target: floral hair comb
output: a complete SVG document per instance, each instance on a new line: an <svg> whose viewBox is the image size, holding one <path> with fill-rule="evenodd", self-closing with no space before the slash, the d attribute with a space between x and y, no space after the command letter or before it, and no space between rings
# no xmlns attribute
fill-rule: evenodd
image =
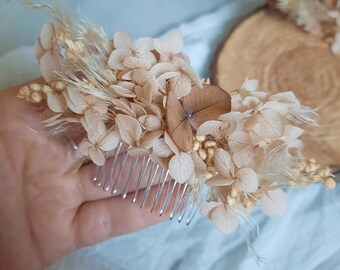
<svg viewBox="0 0 340 270"><path fill-rule="evenodd" d="M87 160L96 164L98 168L92 180L106 191L116 193L120 189L125 199L130 185L134 185L133 203L143 188L142 207L148 199L154 200L152 209L161 204L160 214L171 207L170 219L179 211L179 222L185 217L188 225L199 208L202 215L208 217L221 232L227 234L233 232L239 225L247 221L252 210L258 205L267 216L274 217L284 216L287 210L284 187L302 187L314 183L320 183L329 188L335 188L335 183L329 167L322 166L313 159L302 156L302 125L318 126L316 111L301 104L292 92L284 92L270 95L259 90L259 83L255 80L246 80L240 88L229 93L199 78L192 67L186 54L182 52L183 42L180 32L176 30L163 39L142 38L134 42L128 33L117 32L112 39L108 39L104 31L84 20L73 21L51 6L30 3L33 8L47 8L57 20L56 26L50 23L45 24L36 43L36 54L46 83L28 85L20 88L18 96L43 108L42 123L54 135L62 134L76 141L75 149L81 161ZM127 180L121 177L122 167L131 169ZM151 199L150 188L157 183L157 193ZM132 179L138 180L131 184Z"/></svg>

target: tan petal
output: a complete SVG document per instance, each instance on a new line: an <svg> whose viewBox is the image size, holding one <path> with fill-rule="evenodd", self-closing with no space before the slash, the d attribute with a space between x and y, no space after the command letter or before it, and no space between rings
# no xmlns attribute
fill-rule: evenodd
<svg viewBox="0 0 340 270"><path fill-rule="evenodd" d="M46 51L43 47L41 43L41 42L40 38L37 38L35 42L35 55L36 59L40 60L40 59Z"/></svg>
<svg viewBox="0 0 340 270"><path fill-rule="evenodd" d="M252 146L252 142L247 132L241 131L235 131L235 132L231 134L228 138L228 143L230 148L234 153L238 152L243 151L248 148Z"/></svg>
<svg viewBox="0 0 340 270"><path fill-rule="evenodd" d="M114 47L117 49L131 50L133 42L132 38L129 33L125 32L116 32L113 39L114 43Z"/></svg>
<svg viewBox="0 0 340 270"><path fill-rule="evenodd" d="M184 183L187 182L194 172L194 164L192 160L190 155L186 153L180 152L180 153L171 158L171 159L169 163L169 173L171 177L175 180L180 183Z"/></svg>
<svg viewBox="0 0 340 270"><path fill-rule="evenodd" d="M103 166L105 162L105 157L104 153L100 150L94 147L90 147L92 148L89 148L89 156L94 163L98 166Z"/></svg>
<svg viewBox="0 0 340 270"><path fill-rule="evenodd" d="M100 149L107 152L111 151L117 147L120 142L120 137L118 132L116 131L111 131L107 133L101 141L100 144Z"/></svg>
<svg viewBox="0 0 340 270"><path fill-rule="evenodd" d="M53 111L57 113L60 113L64 111L66 107L66 102L63 96L64 95L58 95L50 93L47 93L47 103L49 108Z"/></svg>
<svg viewBox="0 0 340 270"><path fill-rule="evenodd" d="M183 39L182 34L179 30L175 30L167 35L165 38L161 39L155 39L154 42L154 46L155 50L162 54L166 54L166 55L171 53L174 54L181 52L183 48Z"/></svg>
<svg viewBox="0 0 340 270"><path fill-rule="evenodd" d="M205 183L206 185L211 186L219 187L223 186L227 186L231 185L234 181L234 179L227 178L219 176L215 176L215 177L208 179Z"/></svg>
<svg viewBox="0 0 340 270"><path fill-rule="evenodd" d="M224 205L214 208L211 212L211 219L214 224L218 230L224 234L229 234L235 231L239 224L239 218L237 212L230 207L227 207L227 209Z"/></svg>
<svg viewBox="0 0 340 270"><path fill-rule="evenodd" d="M124 67L128 68L129 69L139 69L137 68L144 69L150 69L152 64L148 61L137 57L129 56L130 57L126 57L123 62Z"/></svg>
<svg viewBox="0 0 340 270"><path fill-rule="evenodd" d="M141 38L136 41L135 46L136 50L141 51L152 51L154 48L153 43L153 39L148 37L143 37L145 38Z"/></svg>
<svg viewBox="0 0 340 270"><path fill-rule="evenodd" d="M258 114L256 120L259 124L254 127L254 132L261 137L265 139L275 139L280 138L283 134L284 127L283 123L283 119L281 115L277 112L273 110L264 110L259 113Z"/></svg>
<svg viewBox="0 0 340 270"><path fill-rule="evenodd" d="M251 92L256 91L257 91L257 90L259 86L259 81L257 80L251 79L253 80L246 79L242 86L240 87L243 89Z"/></svg>
<svg viewBox="0 0 340 270"><path fill-rule="evenodd" d="M94 146L89 142L86 140L82 141L78 146L77 151L84 156L89 156L89 149Z"/></svg>
<svg viewBox="0 0 340 270"><path fill-rule="evenodd" d="M240 168L244 167L251 168L255 168L256 165L255 160L253 149L254 148L250 148L243 151L234 153L233 158L234 161L236 166Z"/></svg>
<svg viewBox="0 0 340 270"><path fill-rule="evenodd" d="M211 120L212 121L207 121L200 125L197 130L197 135L200 136L204 136L210 134L214 136L215 137L217 137L221 131L220 128L222 124L222 122L221 121Z"/></svg>
<svg viewBox="0 0 340 270"><path fill-rule="evenodd" d="M262 206L261 208L264 213L268 216L274 218L276 218L284 216L287 214L287 200L286 195L284 191L280 189L275 189L277 190L272 190L267 192L262 195Z"/></svg>
<svg viewBox="0 0 340 270"><path fill-rule="evenodd" d="M293 92L289 91L287 92L283 92L275 94L270 97L270 100L272 100L284 103L300 105L300 104L299 100L298 100Z"/></svg>
<svg viewBox="0 0 340 270"><path fill-rule="evenodd" d="M119 97L121 97L134 98L136 96L132 91L119 85L111 85L109 88L111 92Z"/></svg>
<svg viewBox="0 0 340 270"><path fill-rule="evenodd" d="M234 165L233 160L231 156L228 152L221 148L217 148L215 152L214 160L214 164L216 169L220 175L225 177L227 178L231 178L233 175L234 169Z"/></svg>
<svg viewBox="0 0 340 270"><path fill-rule="evenodd" d="M160 76L164 74L173 72L177 70L176 66L170 63L157 63L157 64L153 66L150 70L150 71L157 79ZM176 74L178 74L177 72Z"/></svg>
<svg viewBox="0 0 340 270"><path fill-rule="evenodd" d="M166 143L164 139L165 138L161 138L161 139L156 140L154 144L153 145L153 153L158 156L161 157L167 157L173 154L173 152L170 148Z"/></svg>
<svg viewBox="0 0 340 270"><path fill-rule="evenodd" d="M41 43L44 49L48 50L52 49L53 45L53 40L55 35L55 31L54 27L52 23L45 23L43 26L40 36Z"/></svg>
<svg viewBox="0 0 340 270"><path fill-rule="evenodd" d="M188 121L186 121L186 116L180 102L174 93L171 90L168 95L167 101L166 110L167 130L171 138L180 150L186 152L192 150L193 137L193 133L190 125Z"/></svg>
<svg viewBox="0 0 340 270"><path fill-rule="evenodd" d="M194 69L189 65L188 65L184 67L183 66L182 70L191 81L193 84L200 88L204 87L203 86L201 81Z"/></svg>
<svg viewBox="0 0 340 270"><path fill-rule="evenodd" d="M130 116L118 114L116 117L116 122L121 138L129 145L136 145L136 144L140 139L142 135L142 129L137 119L134 118Z"/></svg>
<svg viewBox="0 0 340 270"><path fill-rule="evenodd" d="M195 172L197 174L202 174L206 172L207 172L207 167L205 163L199 156L196 152L194 152L190 154L194 164Z"/></svg>
<svg viewBox="0 0 340 270"><path fill-rule="evenodd" d="M146 130L151 131L160 130L162 127L162 119L156 116L150 115L145 115L143 116L142 116L138 119L139 121Z"/></svg>
<svg viewBox="0 0 340 270"><path fill-rule="evenodd" d="M68 87L67 90L64 95L67 102L68 107L74 112L80 114L84 113L88 106L85 100L85 97L77 90L70 87Z"/></svg>
<svg viewBox="0 0 340 270"><path fill-rule="evenodd" d="M241 168L237 173L237 178L238 178L240 182L239 183L240 190L250 193L251 192L255 192L258 188L258 179L257 175L254 170L253 170L249 168Z"/></svg>
<svg viewBox="0 0 340 270"><path fill-rule="evenodd" d="M111 54L108 61L108 65L111 69L116 70L124 70L128 69L123 65L125 59L131 55L129 50L118 49L116 50L114 50Z"/></svg>
<svg viewBox="0 0 340 270"><path fill-rule="evenodd" d="M150 71L143 69L136 69L138 70L134 70L132 77L135 82L139 85L142 86L154 77L154 76Z"/></svg>
<svg viewBox="0 0 340 270"><path fill-rule="evenodd" d="M40 59L40 66L41 72L44 78L47 83L51 83L53 81L58 79L58 75L54 72L60 71L60 64L56 58L50 53L52 52L46 52Z"/></svg>
<svg viewBox="0 0 340 270"><path fill-rule="evenodd" d="M196 86L193 87L189 95L185 96L183 99L183 107L186 115L191 115L190 124L196 129L203 123L209 120L216 120L220 115L225 113L230 112L231 104L230 98L229 94L220 88L212 85L203 85L203 90Z"/></svg>
<svg viewBox="0 0 340 270"><path fill-rule="evenodd" d="M140 117L147 114L146 110L140 105L136 103L131 103L131 108L134 112L137 117Z"/></svg>
<svg viewBox="0 0 340 270"><path fill-rule="evenodd" d="M162 130L158 130L156 131L150 132L149 134L145 135L141 138L140 143L139 145L145 147L143 148L150 149L152 147L159 137L163 135L163 131Z"/></svg>
<svg viewBox="0 0 340 270"><path fill-rule="evenodd" d="M210 220L211 216L211 211L217 207L224 205L220 202L210 201L212 202L209 202L202 206L202 208L200 210L200 214L204 217L208 217Z"/></svg>
<svg viewBox="0 0 340 270"><path fill-rule="evenodd" d="M167 133L169 132L165 132L164 135L164 139L167 144L172 151L176 154L179 154L179 150L175 143L174 142L171 138L169 134Z"/></svg>
<svg viewBox="0 0 340 270"><path fill-rule="evenodd" d="M191 89L192 88L190 79L183 73L181 73L180 76L170 79L170 89L175 93L178 98L181 98L188 95L190 93Z"/></svg>
<svg viewBox="0 0 340 270"><path fill-rule="evenodd" d="M143 148L144 147L129 147L127 151L129 156L136 157L141 157L149 155L151 152L151 150Z"/></svg>

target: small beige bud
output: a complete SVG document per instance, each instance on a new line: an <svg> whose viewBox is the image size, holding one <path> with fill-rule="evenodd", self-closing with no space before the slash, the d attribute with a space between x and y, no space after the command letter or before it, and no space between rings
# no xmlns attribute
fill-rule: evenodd
<svg viewBox="0 0 340 270"><path fill-rule="evenodd" d="M196 136L197 141L201 142L201 143L205 141L206 139L206 137L204 136Z"/></svg>
<svg viewBox="0 0 340 270"><path fill-rule="evenodd" d="M20 97L24 97L25 98L30 96L30 90L28 86L24 86L19 89L19 93Z"/></svg>
<svg viewBox="0 0 340 270"><path fill-rule="evenodd" d="M210 141L206 141L204 144L204 147L207 148L212 147L216 147L216 142L214 141L208 140Z"/></svg>
<svg viewBox="0 0 340 270"><path fill-rule="evenodd" d="M201 160L206 160L207 158L207 153L205 149L199 149L198 154L199 152L199 156L203 159Z"/></svg>
<svg viewBox="0 0 340 270"><path fill-rule="evenodd" d="M33 92L30 97L30 98L33 102L38 103L42 101L42 97L41 93L37 92Z"/></svg>
<svg viewBox="0 0 340 270"><path fill-rule="evenodd" d="M196 141L195 141L193 145L193 150L197 152L201 147L201 146L200 142Z"/></svg>
<svg viewBox="0 0 340 270"><path fill-rule="evenodd" d="M49 93L53 93L53 89L48 85L43 85L42 88L42 92L46 94Z"/></svg>
<svg viewBox="0 0 340 270"><path fill-rule="evenodd" d="M54 86L56 90L61 91L62 91L66 88L66 84L62 81L58 81L56 82L55 82Z"/></svg>
<svg viewBox="0 0 340 270"><path fill-rule="evenodd" d="M213 148L208 148L207 152L208 156L208 159L212 159L214 157L215 151Z"/></svg>
<svg viewBox="0 0 340 270"><path fill-rule="evenodd" d="M232 198L236 198L238 194L238 193L234 186L233 186L231 190L231 196Z"/></svg>
<svg viewBox="0 0 340 270"><path fill-rule="evenodd" d="M231 205L235 204L235 200L230 196L228 195L227 197L227 201L229 205Z"/></svg>
<svg viewBox="0 0 340 270"><path fill-rule="evenodd" d="M35 83L31 84L30 83L29 87L31 90L36 91L41 91L41 86L39 84Z"/></svg>
<svg viewBox="0 0 340 270"><path fill-rule="evenodd" d="M324 182L324 186L328 188L329 189L334 189L336 187L336 183L334 179L330 177L328 177Z"/></svg>
<svg viewBox="0 0 340 270"><path fill-rule="evenodd" d="M206 172L204 175L205 179L207 180L213 177L213 174L209 172Z"/></svg>

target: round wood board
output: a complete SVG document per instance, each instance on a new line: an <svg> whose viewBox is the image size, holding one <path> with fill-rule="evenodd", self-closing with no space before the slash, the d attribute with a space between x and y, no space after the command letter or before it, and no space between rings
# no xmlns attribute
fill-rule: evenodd
<svg viewBox="0 0 340 270"><path fill-rule="evenodd" d="M307 157L312 157L325 164L333 166L340 166L340 57L336 56L330 51L329 44L312 35L305 32L293 24L277 15L269 14L266 10L261 10L249 17L238 26L221 46L215 58L213 80L215 84L228 91L240 88L246 77L259 79L261 90L271 93L286 91L293 91L302 103L313 108L321 107L319 111L320 119L320 128L304 127L306 130L302 138L305 144L304 153Z"/></svg>

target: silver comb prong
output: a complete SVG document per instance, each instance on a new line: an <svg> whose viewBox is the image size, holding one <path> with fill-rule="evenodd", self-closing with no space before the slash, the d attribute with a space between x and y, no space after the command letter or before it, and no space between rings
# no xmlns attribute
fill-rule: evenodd
<svg viewBox="0 0 340 270"><path fill-rule="evenodd" d="M195 216L198 210L198 207L197 207L192 204L191 203L191 208L189 214L188 213L188 218L186 220L186 225L190 225L191 222Z"/></svg>
<svg viewBox="0 0 340 270"><path fill-rule="evenodd" d="M156 178L156 176L160 167L160 165L157 165L155 171L152 173L150 173L150 175L145 192L143 197L142 202L140 206L140 208L143 208L150 191L151 188L155 178ZM151 172L153 171L149 171Z"/></svg>
<svg viewBox="0 0 340 270"><path fill-rule="evenodd" d="M166 209L169 203L172 196L177 185L178 184L180 185L177 181L173 180L174 182L173 186L169 194L164 202L161 210L160 211L160 216L162 216Z"/></svg>
<svg viewBox="0 0 340 270"><path fill-rule="evenodd" d="M168 169L164 177L160 183L159 181L160 186L159 184L159 189L157 189L157 191L154 201L153 205L151 209L151 211L152 213L157 204L164 187L167 179L169 175L169 172Z"/></svg>
<svg viewBox="0 0 340 270"><path fill-rule="evenodd" d="M123 145L123 143L120 143L117 148L116 147L115 153L113 157L113 162L111 164L110 170L105 182L104 186L103 187L104 191L108 191L110 188L110 184L112 180L115 167L116 163L117 163L118 157L120 153L121 149Z"/></svg>
<svg viewBox="0 0 340 270"><path fill-rule="evenodd" d="M122 196L123 200L124 199L127 197L129 186L129 184L135 171L139 158L137 156L135 159L134 157L130 168L130 172L127 180L126 183Z"/></svg>
<svg viewBox="0 0 340 270"><path fill-rule="evenodd" d="M135 203L137 199L138 194L140 187L141 184L146 172L148 169L150 162L151 162L150 174L153 169L154 165L154 163L152 163L150 158L148 158L145 164L142 165L142 169L141 170L138 178L136 188L133 197L131 201L131 203ZM146 157L144 157L143 164L144 162L144 161Z"/></svg>
<svg viewBox="0 0 340 270"><path fill-rule="evenodd" d="M186 196L184 199L184 201L182 207L180 211L180 214L178 218L178 222L180 223L185 215L188 207L189 196Z"/></svg>
<svg viewBox="0 0 340 270"><path fill-rule="evenodd" d="M178 208L182 201L186 190L188 185L189 184L185 183L181 194L178 199L179 192L180 194L180 189L182 185L179 185L178 188L176 195L175 202L173 206L172 210L170 214L170 220L172 220L177 211Z"/></svg>
<svg viewBox="0 0 340 270"><path fill-rule="evenodd" d="M125 152L122 159L120 164L118 173L115 179L111 192L113 194L117 193L118 188L120 181L120 177L123 170L124 165L125 166L128 156L127 152Z"/></svg>
<svg viewBox="0 0 340 270"><path fill-rule="evenodd" d="M98 184L96 183L100 182L103 172L103 167L105 166L97 166L96 168L95 175L92 180L93 180L93 181L98 187Z"/></svg>

